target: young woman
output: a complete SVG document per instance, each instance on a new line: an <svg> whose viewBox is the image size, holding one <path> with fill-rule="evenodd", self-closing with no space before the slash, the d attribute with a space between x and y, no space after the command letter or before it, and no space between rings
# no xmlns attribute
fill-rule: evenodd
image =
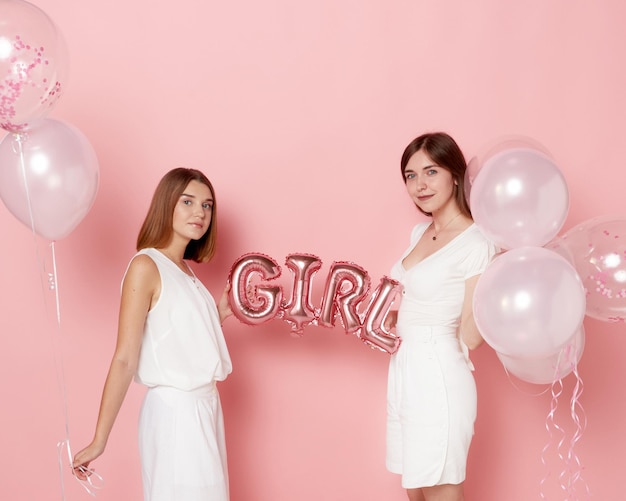
<svg viewBox="0 0 626 501"><path fill-rule="evenodd" d="M218 306L187 264L187 259L197 262L208 262L215 253L217 226L215 192L210 182L202 172L193 169L176 168L166 174L157 187L137 241L138 252L132 259L123 279L117 343L104 388L94 438L88 446L75 455L73 464L75 475L84 480L90 475L89 463L103 453L111 430L132 378L148 387L141 410L139 425L139 445L145 501L227 501L229 497L223 418L216 382L224 380L231 371L231 362L220 324L231 314L225 291Z"/></svg>
<svg viewBox="0 0 626 501"><path fill-rule="evenodd" d="M421 212L430 217L431 221L420 223L413 228L409 247L392 269L392 276L403 284L404 290L398 313L389 317L402 341L397 352L391 357L388 382L387 469L402 476L402 483L411 501L462 501L467 458L476 414L476 388L467 349L477 348L483 342L472 317L472 298L476 281L496 251L494 245L485 239L473 221L464 193L465 158L453 139L445 133L430 133L418 137L409 144L402 155L401 170L408 194Z"/></svg>

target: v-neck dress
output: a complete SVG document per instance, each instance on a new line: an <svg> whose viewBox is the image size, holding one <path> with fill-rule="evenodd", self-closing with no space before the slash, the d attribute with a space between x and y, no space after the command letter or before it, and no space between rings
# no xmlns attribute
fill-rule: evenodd
<svg viewBox="0 0 626 501"><path fill-rule="evenodd" d="M467 347L460 341L458 333L464 299L466 280L483 272L496 251L495 245L484 237L477 226L473 224L440 249L408 269L401 263L415 246L430 223L419 223L412 231L409 247L392 269L391 276L400 282L404 288L398 312L396 330L402 341L397 352L391 356L388 377L387 416L387 451L386 464L389 471L402 475L402 487L417 488L443 484L460 484L465 478L467 457L473 432L477 406L476 389Z"/></svg>

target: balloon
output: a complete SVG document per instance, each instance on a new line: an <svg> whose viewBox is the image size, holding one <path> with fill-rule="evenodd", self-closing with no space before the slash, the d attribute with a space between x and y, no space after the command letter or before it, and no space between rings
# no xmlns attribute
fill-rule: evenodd
<svg viewBox="0 0 626 501"><path fill-rule="evenodd" d="M552 160L541 152L526 148L516 148L502 151L487 159L478 172L471 188L470 205L474 219L485 235L501 248L508 249L524 246L542 246L549 242L558 232L564 223L568 212L569 198L567 186L564 177Z"/></svg>
<svg viewBox="0 0 626 501"><path fill-rule="evenodd" d="M386 329L384 325L384 320L391 306L401 291L402 285L397 281L388 277L383 277L379 285L374 294L364 320L362 329L360 330L359 337L372 348L376 348L391 354L395 353L399 347L401 339Z"/></svg>
<svg viewBox="0 0 626 501"><path fill-rule="evenodd" d="M586 221L576 226L546 246L567 258L578 272L586 290L586 315L596 319L609 322L626 322L626 216L600 216Z"/></svg>
<svg viewBox="0 0 626 501"><path fill-rule="evenodd" d="M319 325L327 327L334 326L336 314L340 315L346 333L353 333L361 327L361 320L357 311L357 305L368 293L370 281L369 276L365 270L356 264L347 262L334 262L329 272L323 297L319 321Z"/></svg>
<svg viewBox="0 0 626 501"><path fill-rule="evenodd" d="M286 266L294 273L294 280L292 296L289 302L281 307L284 313L283 319L292 324L292 328L296 333L301 334L304 326L310 324L316 320L316 313L310 302L310 292L312 276L321 268L322 263L319 257L308 254L289 254L286 259Z"/></svg>
<svg viewBox="0 0 626 501"><path fill-rule="evenodd" d="M548 384L563 378L570 374L581 359L584 350L585 338L584 326L581 326L571 341L570 341L555 354L542 358L522 358L510 357L497 352L498 357L507 371L519 379L534 384Z"/></svg>
<svg viewBox="0 0 626 501"><path fill-rule="evenodd" d="M59 99L66 86L67 62L67 48L61 35L48 15L33 4L19 0L1 0L0 5L0 127L10 131L17 132L25 130L32 122L45 116Z"/></svg>
<svg viewBox="0 0 626 501"><path fill-rule="evenodd" d="M478 280L473 297L473 308L476 324L485 341L497 352L510 357L527 358L545 358L557 353L575 334L582 322L585 310L585 292L578 274L568 261L555 252L541 247L521 247L497 256L488 266Z"/></svg>
<svg viewBox="0 0 626 501"><path fill-rule="evenodd" d="M338 315L341 319L346 334L354 333L368 346L394 354L401 342L400 338L387 330L383 324L392 304L403 286L397 281L385 276L374 292L364 313L360 314L357 309L369 292L370 278L366 271L358 265L348 262L333 262L327 277L321 306L318 310L311 305L310 294L312 277L322 266L321 260L316 256L309 254L289 254L286 259L286 265L293 273L293 289L290 301L281 301L284 289L279 285L270 285L265 281L279 278L282 271L274 259L261 254L249 253L240 257L231 268L229 280L232 285L229 291L229 302L235 318L249 325L257 325L278 317L290 323L295 334L302 335L305 326L311 324L333 328Z"/></svg>
<svg viewBox="0 0 626 501"><path fill-rule="evenodd" d="M471 187L480 169L487 159L505 150L525 148L535 150L543 153L546 157L551 158L549 151L540 143L536 140L532 138L520 135L509 135L499 137L491 141L480 149L480 151L469 160L465 174L465 181L464 183L466 199L470 201Z"/></svg>
<svg viewBox="0 0 626 501"><path fill-rule="evenodd" d="M96 155L90 143L78 129L61 121L45 119L25 133L13 133L4 137L0 144L0 198L15 217L42 237L52 240L57 240L66 236L79 224L89 211L95 199L99 181L99 169Z"/></svg>
<svg viewBox="0 0 626 501"><path fill-rule="evenodd" d="M234 316L244 323L251 325L257 325L271 320L278 314L281 302L282 290L281 286L270 286L262 282L257 284L254 280L256 274L263 280L270 280L280 276L281 270L276 261L268 256L250 253L242 256L231 267L229 278L231 285L229 292L229 300Z"/></svg>

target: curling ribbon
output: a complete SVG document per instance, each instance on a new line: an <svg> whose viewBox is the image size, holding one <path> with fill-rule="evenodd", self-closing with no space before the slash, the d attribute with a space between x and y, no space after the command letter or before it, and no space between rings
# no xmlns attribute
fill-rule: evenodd
<svg viewBox="0 0 626 501"><path fill-rule="evenodd" d="M580 400L584 385L578 371L575 350L572 346L568 345L559 353L559 358L564 357L566 362L570 365L575 378L575 384L570 401L570 416L575 425L573 435L569 441L567 451L563 451L566 441L566 434L564 429L556 423L555 417L559 398L563 392L562 379L555 379L551 387L551 399L550 410L547 416L545 425L549 435L549 441L543 449L541 457L543 465L547 468L545 454L553 443L556 433L559 437L556 447L558 457L564 465L564 469L559 474L558 479L560 488L567 494L567 501L579 501L576 483L580 483L584 489L585 499L590 499L590 490L582 475L583 467L579 458L575 451L575 447L582 437L587 422L585 412ZM544 486L551 473L548 470L541 482L541 499L545 499ZM557 361L557 370L560 365Z"/></svg>

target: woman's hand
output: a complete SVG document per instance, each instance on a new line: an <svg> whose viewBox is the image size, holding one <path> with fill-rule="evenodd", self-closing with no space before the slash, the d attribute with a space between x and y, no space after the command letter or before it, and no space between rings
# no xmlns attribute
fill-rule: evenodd
<svg viewBox="0 0 626 501"><path fill-rule="evenodd" d="M461 316L460 331L460 338L467 347L471 350L478 348L483 343L483 339L477 326L476 325L473 314L473 298L476 285L480 276L479 274L470 278L465 281L465 293Z"/></svg>
<svg viewBox="0 0 626 501"><path fill-rule="evenodd" d="M104 447L92 442L89 446L77 453L74 457L72 465L74 475L81 480L87 480L91 473L88 468L90 463L98 457L104 452Z"/></svg>
<svg viewBox="0 0 626 501"><path fill-rule="evenodd" d="M218 306L218 311L220 319L220 323L223 323L225 320L227 318L233 314L229 301L229 297L228 297L231 286L230 282L227 282L226 286L221 296Z"/></svg>
<svg viewBox="0 0 626 501"><path fill-rule="evenodd" d="M391 332L391 329L395 328L397 321L397 310L390 310L384 320L383 326L387 332Z"/></svg>

